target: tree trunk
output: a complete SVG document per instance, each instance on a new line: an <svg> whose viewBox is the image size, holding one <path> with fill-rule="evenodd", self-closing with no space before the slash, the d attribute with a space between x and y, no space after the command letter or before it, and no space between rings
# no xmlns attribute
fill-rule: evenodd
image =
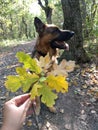
<svg viewBox="0 0 98 130"><path fill-rule="evenodd" d="M28 35L28 29L27 24L24 17L22 17L22 22L24 25L24 31L26 38L30 37Z"/></svg>
<svg viewBox="0 0 98 130"><path fill-rule="evenodd" d="M83 36L85 38L89 36L88 34L88 31L86 22L87 12L87 6L85 0L80 0L81 13L82 21L82 26L83 30L82 28Z"/></svg>
<svg viewBox="0 0 98 130"><path fill-rule="evenodd" d="M10 38L14 39L15 37L14 38L13 26L13 21L11 13L10 16L11 24L9 28L10 30Z"/></svg>
<svg viewBox="0 0 98 130"><path fill-rule="evenodd" d="M65 50L60 59L60 60L65 59L63 58L70 60L70 59L74 60L78 62L87 62L89 59L83 47L83 43L82 28L82 21L80 7L79 0L61 0L63 12L64 17L64 21L63 28L66 29L74 31L75 33L74 37L68 42L70 47L70 51L69 52L65 52Z"/></svg>
<svg viewBox="0 0 98 130"><path fill-rule="evenodd" d="M43 5L41 0L38 0L38 3L44 11L45 12L46 20L48 24L52 24L52 17L51 19L52 15L52 9L48 4L48 0L43 0L45 1L45 5Z"/></svg>

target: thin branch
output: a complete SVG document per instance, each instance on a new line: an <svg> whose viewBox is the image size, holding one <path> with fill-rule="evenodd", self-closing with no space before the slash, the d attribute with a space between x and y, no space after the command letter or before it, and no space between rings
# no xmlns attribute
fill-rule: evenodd
<svg viewBox="0 0 98 130"><path fill-rule="evenodd" d="M39 128L39 124L38 121L39 123L38 119L38 115L37 117L35 110L36 112L35 108L36 109L34 105L35 104L32 104L33 112L33 114L37 128L37 130L41 130Z"/></svg>
<svg viewBox="0 0 98 130"><path fill-rule="evenodd" d="M44 0L45 2L46 8L48 5L48 0Z"/></svg>
<svg viewBox="0 0 98 130"><path fill-rule="evenodd" d="M41 0L38 0L38 4L40 5L43 10L45 10L45 6L43 5Z"/></svg>

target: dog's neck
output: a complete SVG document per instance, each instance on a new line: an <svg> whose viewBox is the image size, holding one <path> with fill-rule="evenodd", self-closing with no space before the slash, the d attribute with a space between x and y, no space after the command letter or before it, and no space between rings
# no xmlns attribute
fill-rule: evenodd
<svg viewBox="0 0 98 130"><path fill-rule="evenodd" d="M44 41L40 38L38 38L36 42L36 47L35 45L36 50L39 55L39 56L43 56L47 55L48 52L51 59L52 56L56 56L57 55L57 51L56 48L53 48L51 47L49 42Z"/></svg>
<svg viewBox="0 0 98 130"><path fill-rule="evenodd" d="M41 51L37 51L39 55L45 57L47 55L41 52Z"/></svg>

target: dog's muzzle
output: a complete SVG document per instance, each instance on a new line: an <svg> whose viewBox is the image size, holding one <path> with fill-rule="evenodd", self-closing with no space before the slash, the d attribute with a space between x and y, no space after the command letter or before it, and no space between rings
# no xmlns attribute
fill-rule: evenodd
<svg viewBox="0 0 98 130"><path fill-rule="evenodd" d="M53 40L51 42L51 47L53 48L57 48L67 50L69 50L69 45L65 42L68 41L74 34L74 32L72 31L66 30L61 31L59 32L59 36Z"/></svg>

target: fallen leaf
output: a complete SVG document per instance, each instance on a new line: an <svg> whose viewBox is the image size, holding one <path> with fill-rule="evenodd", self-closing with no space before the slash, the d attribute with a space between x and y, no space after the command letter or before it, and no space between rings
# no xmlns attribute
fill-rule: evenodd
<svg viewBox="0 0 98 130"><path fill-rule="evenodd" d="M50 127L50 123L48 121L46 124L47 129L48 128Z"/></svg>
<svg viewBox="0 0 98 130"><path fill-rule="evenodd" d="M27 120L27 126L30 126L28 127L32 126L33 123L31 119Z"/></svg>
<svg viewBox="0 0 98 130"><path fill-rule="evenodd" d="M64 109L60 109L60 113L64 114Z"/></svg>
<svg viewBox="0 0 98 130"><path fill-rule="evenodd" d="M78 84L76 80L75 79L72 83L74 86L78 86Z"/></svg>
<svg viewBox="0 0 98 130"><path fill-rule="evenodd" d="M89 87L86 85L81 86L85 89Z"/></svg>

